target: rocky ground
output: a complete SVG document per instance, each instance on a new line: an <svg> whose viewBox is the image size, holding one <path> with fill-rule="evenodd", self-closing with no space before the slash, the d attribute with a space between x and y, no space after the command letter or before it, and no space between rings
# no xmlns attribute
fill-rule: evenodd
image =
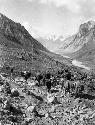
<svg viewBox="0 0 95 125"><path fill-rule="evenodd" d="M11 76L6 75L5 73L1 73L0 76L0 125L94 125L95 123L95 90L94 86L95 78L92 74L89 74L81 73L72 69L66 70L68 69L62 69L61 71L57 71L56 74L47 74L39 74L34 77L34 76L27 77L27 80L23 72L23 74L15 77L11 74ZM48 86L47 81L50 81L49 84L51 87Z"/></svg>

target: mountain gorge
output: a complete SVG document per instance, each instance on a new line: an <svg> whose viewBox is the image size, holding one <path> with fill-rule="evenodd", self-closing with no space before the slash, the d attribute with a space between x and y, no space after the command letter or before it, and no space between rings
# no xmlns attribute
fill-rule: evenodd
<svg viewBox="0 0 95 125"><path fill-rule="evenodd" d="M79 33L73 36L68 39L64 41L67 41L66 45L64 49L72 48L72 53L65 53L68 55L65 55L73 58L65 58L59 54L56 54L50 51L44 46L48 41L50 46L52 50L55 44L55 49L61 45L63 41L63 37L57 38L56 37L50 38L46 38L46 41L44 41L44 45L42 45L43 41L38 42L39 40L34 39L22 25L11 20L4 15L0 14L0 125L64 125L95 125L95 73L87 71L84 72L85 67L83 66L80 68L72 65L72 59L77 59L82 59L82 55L84 52L84 56L90 52L90 55L94 55L94 25L89 30L87 26L82 25ZM54 43L50 42L54 41ZM89 37L89 42L88 40Z"/></svg>

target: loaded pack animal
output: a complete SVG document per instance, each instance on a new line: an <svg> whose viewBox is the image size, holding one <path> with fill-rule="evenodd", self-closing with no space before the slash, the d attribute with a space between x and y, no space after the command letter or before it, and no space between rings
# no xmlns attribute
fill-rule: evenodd
<svg viewBox="0 0 95 125"><path fill-rule="evenodd" d="M43 79L43 75L40 73L36 75L36 79L38 82L38 86L39 86L42 79Z"/></svg>
<svg viewBox="0 0 95 125"><path fill-rule="evenodd" d="M67 80L64 85L65 91L65 95L68 91L70 94L70 82Z"/></svg>
<svg viewBox="0 0 95 125"><path fill-rule="evenodd" d="M47 72L45 75L44 80L46 87L47 85L48 93L50 90L52 85L51 78L50 80L51 76L50 72Z"/></svg>
<svg viewBox="0 0 95 125"><path fill-rule="evenodd" d="M31 77L31 72L21 72L21 76L25 78L26 82L27 80L27 79Z"/></svg>

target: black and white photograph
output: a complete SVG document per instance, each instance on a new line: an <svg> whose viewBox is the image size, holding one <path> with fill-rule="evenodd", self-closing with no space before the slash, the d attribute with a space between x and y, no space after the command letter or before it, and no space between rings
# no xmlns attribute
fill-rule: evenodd
<svg viewBox="0 0 95 125"><path fill-rule="evenodd" d="M95 125L95 0L0 0L0 125Z"/></svg>

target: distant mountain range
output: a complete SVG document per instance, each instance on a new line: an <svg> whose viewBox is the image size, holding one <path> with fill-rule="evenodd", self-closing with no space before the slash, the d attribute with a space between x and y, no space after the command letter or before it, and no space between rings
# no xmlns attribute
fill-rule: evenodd
<svg viewBox="0 0 95 125"><path fill-rule="evenodd" d="M58 36L60 37L53 35L50 36L40 37L41 36L37 37L37 40L41 43L47 48L51 51L53 52L57 52L55 51L58 50L58 48L60 48L62 44L64 39L63 36Z"/></svg>

